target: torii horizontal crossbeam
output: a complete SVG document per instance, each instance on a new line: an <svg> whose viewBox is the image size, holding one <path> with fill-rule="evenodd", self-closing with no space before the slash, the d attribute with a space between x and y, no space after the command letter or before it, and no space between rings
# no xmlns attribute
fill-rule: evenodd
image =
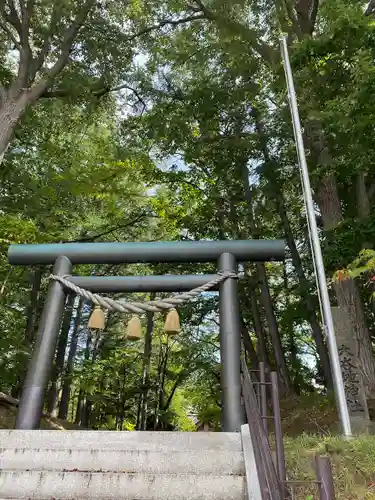
<svg viewBox="0 0 375 500"><path fill-rule="evenodd" d="M187 241L153 242L107 243L73 243L51 244L30 244L10 245L8 252L8 259L10 264L17 265L38 265L54 263L59 256L66 256L72 264L112 264L152 262L174 263L193 262L215 262L223 253L230 253L239 261L280 261L284 259L285 253L285 242L281 240L238 240L236 241Z"/></svg>
<svg viewBox="0 0 375 500"><path fill-rule="evenodd" d="M86 290L96 293L113 293L126 292L130 293L145 292L184 292L201 286L220 277L218 274L205 275L164 275L142 276L67 276L67 279L76 285ZM220 286L216 286L212 291L218 290Z"/></svg>

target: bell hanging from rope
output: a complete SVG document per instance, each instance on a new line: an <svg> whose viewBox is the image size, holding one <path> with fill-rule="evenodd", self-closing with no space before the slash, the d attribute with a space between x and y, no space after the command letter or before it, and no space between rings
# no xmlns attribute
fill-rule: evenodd
<svg viewBox="0 0 375 500"><path fill-rule="evenodd" d="M127 328L126 335L127 339L137 341L141 339L142 333L142 326L140 318L138 316L134 315L130 320L127 326Z"/></svg>
<svg viewBox="0 0 375 500"><path fill-rule="evenodd" d="M171 309L167 314L165 321L164 328L165 333L168 335L175 335L179 334L181 330L180 325L180 320L179 315L176 309Z"/></svg>
<svg viewBox="0 0 375 500"><path fill-rule="evenodd" d="M102 330L105 328L105 318L104 311L99 307L101 306L96 305L89 319L87 327L91 329Z"/></svg>

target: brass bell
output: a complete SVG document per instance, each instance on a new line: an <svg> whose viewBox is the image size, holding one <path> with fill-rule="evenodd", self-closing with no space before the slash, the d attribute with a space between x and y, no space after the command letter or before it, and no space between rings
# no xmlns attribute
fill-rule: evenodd
<svg viewBox="0 0 375 500"><path fill-rule="evenodd" d="M140 318L138 316L134 315L130 320L127 326L126 336L128 340L133 340L137 341L141 339L142 333L142 326Z"/></svg>
<svg viewBox="0 0 375 500"><path fill-rule="evenodd" d="M169 335L175 335L180 333L181 329L180 324L180 320L179 315L176 309L171 309L168 313L165 320L164 329L165 333Z"/></svg>
<svg viewBox="0 0 375 500"><path fill-rule="evenodd" d="M102 330L105 328L105 315L103 310L102 310L100 306L96 305L89 319L87 327L91 329Z"/></svg>

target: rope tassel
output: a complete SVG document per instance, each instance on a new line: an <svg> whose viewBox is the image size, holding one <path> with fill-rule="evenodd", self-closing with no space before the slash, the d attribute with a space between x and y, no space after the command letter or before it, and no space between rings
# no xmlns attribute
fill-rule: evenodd
<svg viewBox="0 0 375 500"><path fill-rule="evenodd" d="M95 306L95 307L89 319L87 327L91 329L104 330L105 326L105 318L104 311L99 307L101 306Z"/></svg>

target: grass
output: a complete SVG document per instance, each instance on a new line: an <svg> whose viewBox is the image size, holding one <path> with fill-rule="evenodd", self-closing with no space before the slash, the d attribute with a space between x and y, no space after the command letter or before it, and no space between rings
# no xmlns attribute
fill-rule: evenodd
<svg viewBox="0 0 375 500"><path fill-rule="evenodd" d="M375 500L375 435L361 435L349 440L345 440L338 435L338 418L333 398L311 394L299 397L293 397L281 402L281 408L288 476L289 481L316 481L314 461L317 454L330 457L334 476L336 500ZM304 486L294 487L294 498L300 500L311 500L319 498L317 486L307 482Z"/></svg>
<svg viewBox="0 0 375 500"><path fill-rule="evenodd" d="M337 500L375 500L375 436L363 435L349 440L345 440L337 436L310 435L304 434L299 437L285 437L285 446L288 475L288 480L315 481L314 458L316 454L325 455L331 458L334 477L336 497ZM295 489L295 499L302 500L317 498L317 486L307 484Z"/></svg>
<svg viewBox="0 0 375 500"><path fill-rule="evenodd" d="M314 394L299 396L294 396L281 401L281 409L283 428L284 434L290 436L299 436L303 434L310 434L329 435L334 431L338 430L337 424L339 420L335 406L334 397L324 397Z"/></svg>

